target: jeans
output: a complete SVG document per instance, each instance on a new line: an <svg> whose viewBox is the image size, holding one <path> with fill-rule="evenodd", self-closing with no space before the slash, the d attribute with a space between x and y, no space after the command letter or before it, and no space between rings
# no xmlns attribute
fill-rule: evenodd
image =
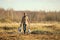
<svg viewBox="0 0 60 40"><path fill-rule="evenodd" d="M26 32L26 24L23 24L23 29L25 35Z"/></svg>

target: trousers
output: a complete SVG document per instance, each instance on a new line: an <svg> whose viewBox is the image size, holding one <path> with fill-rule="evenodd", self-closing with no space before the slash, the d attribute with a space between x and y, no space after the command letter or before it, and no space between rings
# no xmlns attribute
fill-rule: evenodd
<svg viewBox="0 0 60 40"><path fill-rule="evenodd" d="M26 26L27 26L24 22L23 27L24 35L26 32Z"/></svg>

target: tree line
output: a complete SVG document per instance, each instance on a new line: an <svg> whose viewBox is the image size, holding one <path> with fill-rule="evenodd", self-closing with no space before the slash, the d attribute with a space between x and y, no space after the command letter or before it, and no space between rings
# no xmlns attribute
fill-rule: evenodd
<svg viewBox="0 0 60 40"><path fill-rule="evenodd" d="M55 21L60 22L60 11L56 12L58 11L48 11L50 12L42 11L27 11L29 10L25 11L17 11L13 9L11 9L5 10L4 8L0 8L0 22L20 22L23 15L23 13L27 13L27 14L29 18L30 22L35 22L48 21Z"/></svg>

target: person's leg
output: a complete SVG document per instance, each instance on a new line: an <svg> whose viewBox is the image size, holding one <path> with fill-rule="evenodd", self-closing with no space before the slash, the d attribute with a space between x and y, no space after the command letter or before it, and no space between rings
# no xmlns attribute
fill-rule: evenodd
<svg viewBox="0 0 60 40"><path fill-rule="evenodd" d="M25 33L26 29L25 31L24 29L24 35Z"/></svg>
<svg viewBox="0 0 60 40"><path fill-rule="evenodd" d="M23 27L24 35L26 32L26 24L24 24Z"/></svg>

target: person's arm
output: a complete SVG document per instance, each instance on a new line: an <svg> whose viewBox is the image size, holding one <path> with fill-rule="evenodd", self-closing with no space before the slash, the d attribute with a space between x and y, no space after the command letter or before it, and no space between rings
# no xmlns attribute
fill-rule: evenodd
<svg viewBox="0 0 60 40"><path fill-rule="evenodd" d="M29 18L27 18L28 20L29 30L30 28L30 22Z"/></svg>
<svg viewBox="0 0 60 40"><path fill-rule="evenodd" d="M20 28L22 26L23 18L22 19L20 24Z"/></svg>

